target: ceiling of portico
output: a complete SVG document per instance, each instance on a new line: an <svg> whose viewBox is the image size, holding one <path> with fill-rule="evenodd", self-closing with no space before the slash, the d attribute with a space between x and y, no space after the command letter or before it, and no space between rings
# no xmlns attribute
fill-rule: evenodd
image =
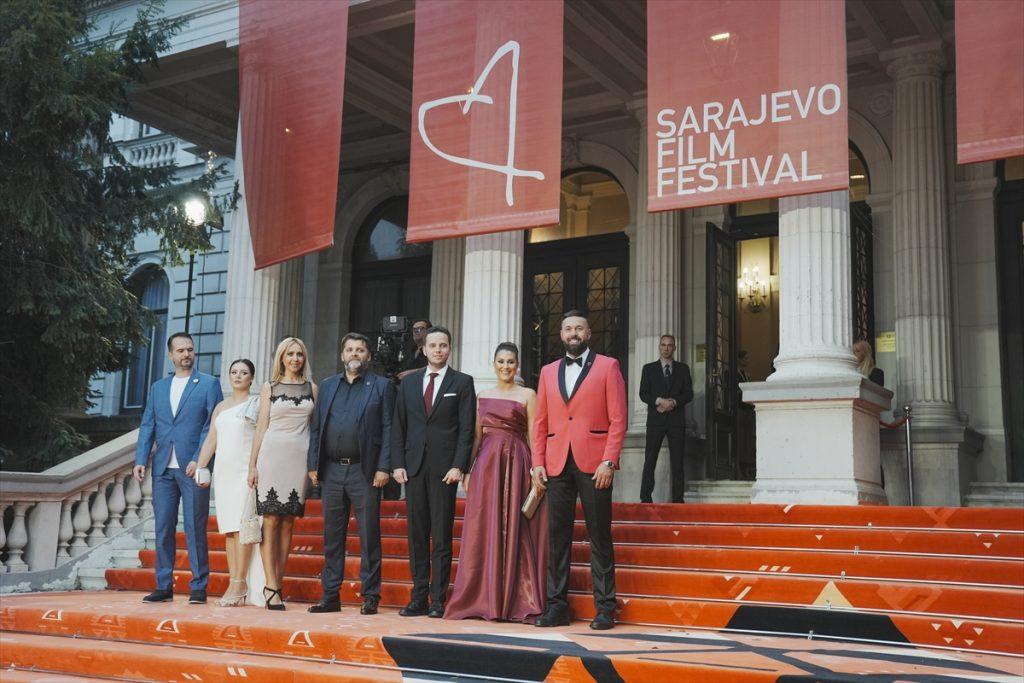
<svg viewBox="0 0 1024 683"><path fill-rule="evenodd" d="M341 159L343 171L393 165L408 160L415 0L371 0L352 5L350 12ZM646 4L641 0L565 0L563 125L565 134L584 137L605 132L635 128L638 124L628 105L642 102L646 85ZM238 112L238 49L218 43L163 58L159 69L148 73L148 83L131 94L135 118L222 155L233 156ZM952 41L953 0L846 0L848 73L851 88L887 81L883 59L889 54L915 42Z"/></svg>

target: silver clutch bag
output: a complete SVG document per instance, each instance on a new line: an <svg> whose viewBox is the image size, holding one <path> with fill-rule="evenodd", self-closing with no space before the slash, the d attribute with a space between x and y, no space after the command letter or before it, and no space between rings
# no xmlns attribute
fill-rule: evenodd
<svg viewBox="0 0 1024 683"><path fill-rule="evenodd" d="M262 539L262 517L256 513L256 493L255 489L249 488L246 496L241 518L240 522L239 537L239 542L243 544L253 544L260 543Z"/></svg>
<svg viewBox="0 0 1024 683"><path fill-rule="evenodd" d="M524 516L528 519L532 519L544 496L544 492L532 487L531 490L526 499L521 509Z"/></svg>

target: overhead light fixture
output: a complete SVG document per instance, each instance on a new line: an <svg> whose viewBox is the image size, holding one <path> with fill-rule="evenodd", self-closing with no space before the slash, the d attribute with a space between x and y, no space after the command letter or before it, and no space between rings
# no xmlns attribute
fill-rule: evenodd
<svg viewBox="0 0 1024 683"><path fill-rule="evenodd" d="M724 33L719 33L711 35L710 38L713 41L717 42L729 39L731 35L729 32L722 32Z"/></svg>
<svg viewBox="0 0 1024 683"><path fill-rule="evenodd" d="M742 277L738 278L737 287L737 293L741 302L745 301L748 308L752 313L757 313L765 308L771 289L770 282L761 279L758 265L754 265L752 269L744 267L742 271Z"/></svg>

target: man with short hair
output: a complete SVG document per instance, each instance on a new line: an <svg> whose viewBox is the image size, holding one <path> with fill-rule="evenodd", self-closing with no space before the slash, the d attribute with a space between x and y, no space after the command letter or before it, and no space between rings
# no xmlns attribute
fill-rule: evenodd
<svg viewBox="0 0 1024 683"><path fill-rule="evenodd" d="M182 331L170 336L167 342L168 355L175 369L174 375L156 381L151 387L139 430L133 474L137 481L142 482L152 456L153 505L156 533L156 590L144 597L144 602L165 602L173 600L173 572L176 546L175 537L180 501L182 508L191 575L189 604L205 604L209 571L207 537L210 488L200 488L192 478L197 468L198 454L208 432L213 411L223 398L220 384L215 377L200 372L194 368L195 352L192 337Z"/></svg>
<svg viewBox="0 0 1024 683"><path fill-rule="evenodd" d="M431 327L426 331L424 349L429 366L404 377L399 388L392 431L392 458L395 481L405 484L410 565L413 581L411 599L400 615L442 617L449 584L452 559L452 542L457 486L469 464L476 426L476 396L472 377L448 366L452 340L450 331L442 327Z"/></svg>
<svg viewBox="0 0 1024 683"><path fill-rule="evenodd" d="M615 623L616 596L614 552L611 532L613 475L617 468L626 428L626 405L625 384L617 360L596 353L589 348L591 329L585 313L573 309L563 316L559 333L566 353L561 359L543 367L540 376L532 437L532 476L535 487L548 490L549 552L546 611L535 623L538 627L568 625L570 619L568 595L576 501L580 499L590 543L590 563L596 615L589 627L596 630L612 629Z"/></svg>
<svg viewBox="0 0 1024 683"><path fill-rule="evenodd" d="M671 475L670 500L674 503L684 503L684 469L685 423L684 405L693 399L692 382L688 366L674 360L676 345L674 335L664 333L659 340L659 359L643 366L639 394L642 401L648 406L645 456L640 495L641 503L651 503L655 481L655 472L661 446L666 436L668 437Z"/></svg>
<svg viewBox="0 0 1024 683"><path fill-rule="evenodd" d="M400 381L417 370L426 367L428 363L424 350L425 337L426 331L434 326L430 320L425 318L419 318L412 321L411 329L412 339L414 347L412 354L404 361L402 371L397 375L397 379Z"/></svg>
<svg viewBox="0 0 1024 683"><path fill-rule="evenodd" d="M380 490L388 482L391 463L389 442L395 393L393 384L385 378L368 371L371 356L369 339L363 334L349 333L341 341L341 356L344 372L330 377L320 385L319 397L311 423L307 463L308 474L313 484L321 486L324 526L324 566L321 574L322 598L307 610L314 613L337 612L341 609L339 592L344 576L348 521L350 513L354 508L360 542L360 571L362 604L361 615L377 614L380 597L382 555L380 535Z"/></svg>

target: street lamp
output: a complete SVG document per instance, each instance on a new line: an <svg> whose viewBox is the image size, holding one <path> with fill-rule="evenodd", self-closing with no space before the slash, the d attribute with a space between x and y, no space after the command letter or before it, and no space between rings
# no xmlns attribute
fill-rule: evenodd
<svg viewBox="0 0 1024 683"><path fill-rule="evenodd" d="M205 198L191 197L185 201L182 207L187 221L193 226L200 227L205 235L209 237L207 222L207 203ZM190 323L195 261L195 250L190 250L188 279L184 328L186 334L190 333Z"/></svg>

